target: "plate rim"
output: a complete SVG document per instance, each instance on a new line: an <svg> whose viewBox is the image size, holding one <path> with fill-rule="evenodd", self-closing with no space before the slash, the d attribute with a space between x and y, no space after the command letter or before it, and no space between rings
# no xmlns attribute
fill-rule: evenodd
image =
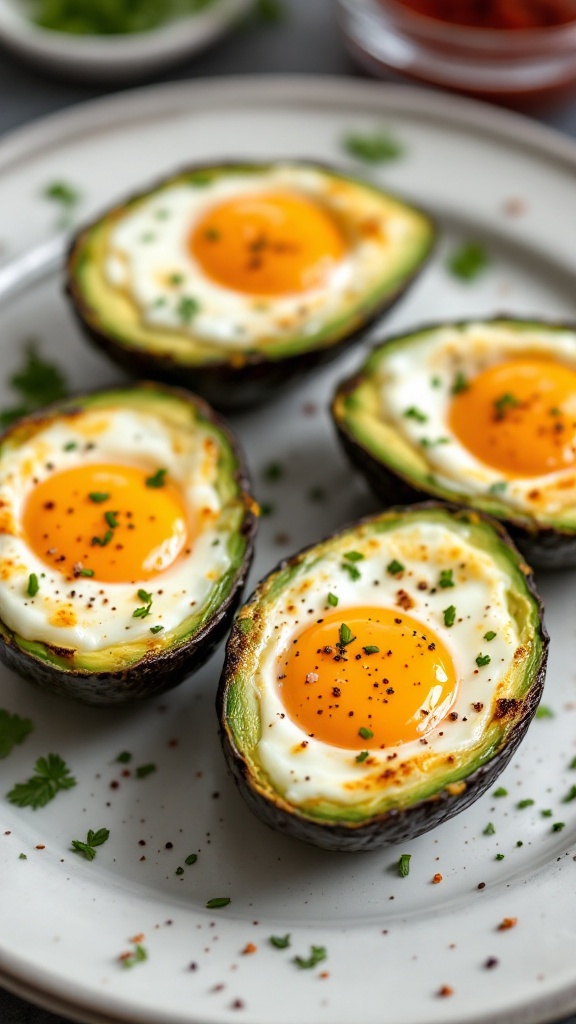
<svg viewBox="0 0 576 1024"><path fill-rule="evenodd" d="M486 103L426 90L420 87L351 79L345 76L288 74L275 76L253 75L226 76L149 85L82 102L12 130L0 139L0 188L4 174L33 159L37 152L46 153L80 141L84 137L115 130L128 118L154 122L160 110L175 114L197 107L205 113L223 108L231 110L248 104L265 109L302 104L353 112L363 108L365 115L385 117L388 112L428 116L437 124L473 127L489 138L504 139L507 146L535 152L550 162L576 169L576 142L555 129L531 120L526 116L492 107ZM71 1016L88 1024L136 1024L142 1018L120 1011L96 1011L93 1005L54 991L49 982L41 986L16 968L0 963L0 985L10 992L52 1012ZM576 1010L576 986L575 982L559 991L507 1012L466 1018L466 1024L548 1024ZM194 1024L202 1024L202 1018L194 1017Z"/></svg>

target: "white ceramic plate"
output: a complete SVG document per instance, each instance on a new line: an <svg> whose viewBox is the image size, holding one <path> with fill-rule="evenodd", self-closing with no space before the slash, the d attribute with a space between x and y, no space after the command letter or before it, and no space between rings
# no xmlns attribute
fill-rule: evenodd
<svg viewBox="0 0 576 1024"><path fill-rule="evenodd" d="M0 42L29 62L58 75L83 80L118 83L146 78L202 50L227 30L233 22L249 9L253 0L220 0L206 10L142 33L114 36L78 36L42 29L26 17L26 0L0 0Z"/></svg>
<svg viewBox="0 0 576 1024"><path fill-rule="evenodd" d="M519 753L502 778L508 798L484 797L464 814L414 842L376 853L348 855L323 853L270 832L252 818L225 773L213 707L222 654L186 685L149 705L121 711L92 709L60 702L2 670L0 706L32 717L36 731L0 765L3 792L29 775L36 758L53 750L65 757L79 784L36 813L0 800L1 925L0 982L23 995L85 1021L149 1024L385 1024L466 1024L547 1020L576 1009L576 802L562 803L576 775L568 766L576 751L574 573L539 578L553 641L545 700L555 717L535 720ZM0 303L1 366L4 379L20 364L22 340L38 335L43 352L67 367L73 387L105 385L117 379L116 371L83 344L61 294L60 277L44 265L54 214L40 194L47 183L61 177L83 190L85 216L186 161L303 155L350 165L340 142L348 130L389 129L405 148L404 158L367 173L435 212L443 234L437 258L386 323L387 332L436 318L493 313L498 310L560 318L576 316L573 275L576 260L576 148L550 133L518 118L435 94L346 80L274 79L160 87L86 106L15 134L0 146L0 194L5 261L31 249L40 254L0 280L17 288ZM277 512L262 522L253 579L264 574L281 556L376 507L338 450L326 410L333 385L361 359L362 346L276 404L236 420L262 499L274 503ZM443 261L458 239L479 239L491 254L490 270L467 286L449 275ZM91 864L71 852L70 840L105 825L112 836ZM155 761L158 771L142 781L122 774L115 757L124 749L133 753L132 766ZM116 959L140 933L150 958L128 971ZM291 960L314 944L326 946L329 958L314 970L299 970ZM261 470L272 460L283 462L284 479L265 484ZM291 933L291 949L281 951L269 945L269 935ZM395 864L404 852L412 854L410 875L400 879ZM205 902L215 896L230 896L230 906L210 913ZM324 503L309 501L311 485L326 488ZM197 863L175 874L191 852L199 853ZM516 927L499 932L500 921L514 917ZM444 984L454 989L449 999L437 995ZM529 797L535 805L520 811L516 803ZM489 821L496 834L483 835Z"/></svg>

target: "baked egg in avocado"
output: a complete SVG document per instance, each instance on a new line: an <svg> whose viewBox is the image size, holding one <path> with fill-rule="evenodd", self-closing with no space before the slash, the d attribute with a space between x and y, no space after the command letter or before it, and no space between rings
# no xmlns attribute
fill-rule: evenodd
<svg viewBox="0 0 576 1024"><path fill-rule="evenodd" d="M499 525L478 514L431 504L394 509L364 520L287 560L265 579L239 613L230 636L218 699L223 747L233 775L250 808L267 825L323 848L344 851L367 850L415 837L467 807L489 787L508 762L524 734L539 702L544 680L547 645L540 605L529 570Z"/></svg>
<svg viewBox="0 0 576 1024"><path fill-rule="evenodd" d="M493 320L434 325L391 339L376 347L358 373L340 384L333 403L333 415L341 441L352 460L386 504L431 496L477 508L503 520L532 565L558 567L576 564L576 330L570 326L500 318Z"/></svg>
<svg viewBox="0 0 576 1024"><path fill-rule="evenodd" d="M427 215L373 185L324 166L301 162L285 162L270 164L235 164L190 168L119 205L79 232L71 247L67 268L67 290L87 337L130 372L148 378L180 383L208 397L218 407L243 407L265 400L280 386L334 356L401 295L425 261L433 245L435 229Z"/></svg>
<svg viewBox="0 0 576 1024"><path fill-rule="evenodd" d="M230 432L203 401L184 392L151 384L97 393L73 399L15 423L0 441L0 658L19 673L56 692L91 703L119 703L150 696L174 686L202 664L226 631L239 599L251 557L255 518L243 459Z"/></svg>

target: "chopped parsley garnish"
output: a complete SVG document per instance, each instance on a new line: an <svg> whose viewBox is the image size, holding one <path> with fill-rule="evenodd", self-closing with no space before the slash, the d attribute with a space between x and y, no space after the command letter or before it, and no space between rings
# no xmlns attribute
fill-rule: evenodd
<svg viewBox="0 0 576 1024"><path fill-rule="evenodd" d="M339 629L339 640L337 646L341 647L345 647L356 639L348 625L344 623L342 623Z"/></svg>
<svg viewBox="0 0 576 1024"><path fill-rule="evenodd" d="M310 948L310 956L307 958L297 956L293 958L293 962L301 969L308 969L312 968L327 958L327 951L325 947L312 945Z"/></svg>
<svg viewBox="0 0 576 1024"><path fill-rule="evenodd" d="M452 395L457 395L469 389L469 383L465 375L462 371L458 371L455 376L452 384L451 391Z"/></svg>
<svg viewBox="0 0 576 1024"><path fill-rule="evenodd" d="M19 859L22 860L27 860L27 855L23 853L20 853L19 855Z"/></svg>
<svg viewBox="0 0 576 1024"><path fill-rule="evenodd" d="M110 498L110 494L105 492L90 492L88 496L90 500L94 503L98 504L102 503L106 501Z"/></svg>
<svg viewBox="0 0 576 1024"><path fill-rule="evenodd" d="M541 816L547 818L553 816L553 812L552 809L544 809L540 811L541 815Z"/></svg>
<svg viewBox="0 0 576 1024"><path fill-rule="evenodd" d="M496 636L496 632L492 631L488 631L488 632L484 634L484 639L488 642L492 641Z"/></svg>
<svg viewBox="0 0 576 1024"><path fill-rule="evenodd" d="M489 655L479 654L475 660L478 667L483 667L490 663L491 659Z"/></svg>
<svg viewBox="0 0 576 1024"><path fill-rule="evenodd" d="M8 801L20 807L30 807L35 810L46 805L61 791L69 789L76 785L76 779L70 775L70 771L63 759L58 755L49 753L46 757L39 757L35 763L34 774L26 782L16 784L7 795Z"/></svg>
<svg viewBox="0 0 576 1024"><path fill-rule="evenodd" d="M361 573L358 569L353 563L349 562L343 562L341 565L341 569L347 572L350 578L354 582L361 578Z"/></svg>
<svg viewBox="0 0 576 1024"><path fill-rule="evenodd" d="M441 570L438 585L443 589L454 587L455 585L453 578L453 572L452 568L447 570Z"/></svg>
<svg viewBox="0 0 576 1024"><path fill-rule="evenodd" d="M109 542L113 539L113 531L109 529L105 533L102 537L93 536L91 544L93 546L98 546L102 547L107 546Z"/></svg>
<svg viewBox="0 0 576 1024"><path fill-rule="evenodd" d="M350 562L356 562L364 560L365 556L361 553L356 551L350 551L343 554L344 559Z"/></svg>
<svg viewBox="0 0 576 1024"><path fill-rule="evenodd" d="M178 286L184 282L184 275L178 272L176 272L169 275L168 281L171 285Z"/></svg>
<svg viewBox="0 0 576 1024"><path fill-rule="evenodd" d="M450 443L450 439L447 437L441 437L434 439L424 437L420 439L420 445L425 448L430 448L436 446L444 445Z"/></svg>
<svg viewBox="0 0 576 1024"><path fill-rule="evenodd" d="M450 627L454 624L456 616L456 610L455 606L451 605L443 611L444 620L444 624L446 627Z"/></svg>
<svg viewBox="0 0 576 1024"><path fill-rule="evenodd" d="M498 481L492 484L491 484L487 491L491 494L497 494L504 493L506 490L508 485L506 481Z"/></svg>
<svg viewBox="0 0 576 1024"><path fill-rule="evenodd" d="M423 423L428 422L428 416L416 408L417 407L412 406L405 410L403 414L405 418L409 418L415 420L416 422Z"/></svg>
<svg viewBox="0 0 576 1024"><path fill-rule="evenodd" d="M0 759L7 757L11 752L14 746L23 742L26 737L33 731L34 726L30 719L20 717L17 713L12 714L4 709L0 709Z"/></svg>
<svg viewBox="0 0 576 1024"><path fill-rule="evenodd" d="M178 866L175 871L175 875L180 876L184 874L184 869L182 866Z"/></svg>
<svg viewBox="0 0 576 1024"><path fill-rule="evenodd" d="M564 797L562 802L566 803L573 801L576 797L576 785L572 785L571 789L569 791L565 797Z"/></svg>
<svg viewBox="0 0 576 1024"><path fill-rule="evenodd" d="M472 281L484 271L490 262L483 246L479 242L471 241L462 244L450 255L446 263L447 269L455 276L464 281Z"/></svg>
<svg viewBox="0 0 576 1024"><path fill-rule="evenodd" d="M95 574L95 570L88 568L81 568L77 571L77 575L83 577L92 578Z"/></svg>
<svg viewBox="0 0 576 1024"><path fill-rule="evenodd" d="M502 853L498 853L495 855L495 859L499 861L503 860L505 857L506 856Z"/></svg>
<svg viewBox="0 0 576 1024"><path fill-rule="evenodd" d="M565 826L565 822L557 822L552 825L552 831L554 832L558 832L562 830Z"/></svg>
<svg viewBox="0 0 576 1024"><path fill-rule="evenodd" d="M88 830L86 842L76 840L72 840L71 846L75 852L82 853L87 860L91 861L95 859L96 855L96 847L103 845L109 838L110 834L110 830L106 828L102 828L96 831Z"/></svg>
<svg viewBox="0 0 576 1024"><path fill-rule="evenodd" d="M55 364L48 362L39 356L36 343L29 341L25 351L25 360L23 366L13 374L9 381L11 387L18 395L18 405L0 414L0 426L7 426L16 419L67 396L68 390L67 381L61 370Z"/></svg>
<svg viewBox="0 0 576 1024"><path fill-rule="evenodd" d="M35 597L38 592L39 588L39 582L38 577L35 573L31 573L29 576L27 591L28 596Z"/></svg>
<svg viewBox="0 0 576 1024"><path fill-rule="evenodd" d="M398 872L401 877L405 877L409 876L411 855L409 854L402 854L399 859L398 864Z"/></svg>
<svg viewBox="0 0 576 1024"><path fill-rule="evenodd" d="M535 802L532 798L526 798L519 801L516 805L518 809L524 809L528 807L533 806Z"/></svg>
<svg viewBox="0 0 576 1024"><path fill-rule="evenodd" d="M145 484L147 487L159 489L165 486L165 478L168 471L164 468L160 468L151 476L145 479Z"/></svg>
<svg viewBox="0 0 576 1024"><path fill-rule="evenodd" d="M156 634L164 630L164 626L160 624L150 627L150 631L152 634Z"/></svg>
<svg viewBox="0 0 576 1024"><path fill-rule="evenodd" d="M268 502L260 502L259 507L260 517L265 518L271 516L275 511L275 506Z"/></svg>
<svg viewBox="0 0 576 1024"><path fill-rule="evenodd" d="M436 388L440 388L442 384L442 381L440 377L436 376L434 376L433 378L432 376L430 383L431 387Z"/></svg>
<svg viewBox="0 0 576 1024"><path fill-rule="evenodd" d="M63 450L66 451L72 451L77 449L78 448L78 444L74 441L70 441L63 446Z"/></svg>
<svg viewBox="0 0 576 1024"><path fill-rule="evenodd" d="M355 761L358 763L362 763L367 759L369 755L369 751L362 751L356 756Z"/></svg>
<svg viewBox="0 0 576 1024"><path fill-rule="evenodd" d="M574 757L570 763L568 767L569 769L574 770L576 769L576 757Z"/></svg>
<svg viewBox="0 0 576 1024"><path fill-rule="evenodd" d="M148 954L145 948L141 944L137 944L133 952L126 956L123 956L120 961L123 967L127 969L131 968L137 964L144 962L148 959Z"/></svg>
<svg viewBox="0 0 576 1024"><path fill-rule="evenodd" d="M192 853L185 858L185 864L189 866L190 866L197 862L198 858L198 854Z"/></svg>
<svg viewBox="0 0 576 1024"><path fill-rule="evenodd" d="M284 474L284 468L282 464L277 462L271 463L262 470L262 478L269 482L275 482L282 478Z"/></svg>
<svg viewBox="0 0 576 1024"><path fill-rule="evenodd" d="M206 907L209 909L219 909L225 907L231 903L231 899L228 897L218 897L207 900Z"/></svg>
<svg viewBox="0 0 576 1024"><path fill-rule="evenodd" d="M338 596L330 592L327 597L327 604L331 607L337 607L339 601Z"/></svg>
<svg viewBox="0 0 576 1024"><path fill-rule="evenodd" d="M81 195L79 191L65 181L54 181L45 187L42 193L44 198L56 204L60 211L60 215L57 224L58 229L64 230L70 226L73 220L76 209L81 201ZM44 8L44 17L48 13ZM53 15L55 8L52 8L51 14ZM43 0L43 4L46 5L46 0Z"/></svg>
<svg viewBox="0 0 576 1024"><path fill-rule="evenodd" d="M370 655L375 654L380 652L380 647L373 645L367 645L362 648L366 655Z"/></svg>
<svg viewBox="0 0 576 1024"><path fill-rule="evenodd" d="M138 589L138 595L139 599L143 601L144 603L151 604L153 599L153 595L151 593L147 592L143 589Z"/></svg>
<svg viewBox="0 0 576 1024"><path fill-rule="evenodd" d="M372 164L379 164L395 160L402 156L404 152L403 146L387 131L381 130L371 134L352 132L345 136L343 140L343 147L348 154L361 161Z"/></svg>
<svg viewBox="0 0 576 1024"><path fill-rule="evenodd" d="M177 310L177 314L184 323L190 323L191 319L200 311L200 304L196 299L190 296L182 296L178 304Z"/></svg>
<svg viewBox="0 0 576 1024"><path fill-rule="evenodd" d="M515 408L520 404L518 399L510 392L504 394L494 401L495 414L497 419L501 421L505 417L507 412Z"/></svg>
<svg viewBox="0 0 576 1024"><path fill-rule="evenodd" d="M488 836L492 835L496 833L495 825L491 822L489 822L483 831L483 834Z"/></svg>
<svg viewBox="0 0 576 1024"><path fill-rule="evenodd" d="M119 526L119 522L117 518L119 512L109 511L104 512L104 517L107 524L111 529L115 529Z"/></svg>
<svg viewBox="0 0 576 1024"><path fill-rule="evenodd" d="M540 705L537 709L535 714L535 718L540 719L547 718L551 718L555 717L553 711L549 707L544 705Z"/></svg>
<svg viewBox="0 0 576 1024"><path fill-rule="evenodd" d="M117 762L125 764L129 763L132 759L132 754L127 751L122 751L116 759Z"/></svg>
<svg viewBox="0 0 576 1024"><path fill-rule="evenodd" d="M497 798L505 797L508 796L508 790L501 786L494 791L493 796Z"/></svg>
<svg viewBox="0 0 576 1024"><path fill-rule="evenodd" d="M143 779L151 774L156 772L157 768L156 764L152 763L147 763L136 768L135 773L137 779Z"/></svg>
<svg viewBox="0 0 576 1024"><path fill-rule="evenodd" d="M270 936L269 941L271 945L278 949L284 949L289 947L291 937L289 933L284 936Z"/></svg>
<svg viewBox="0 0 576 1024"><path fill-rule="evenodd" d="M374 734L372 730L364 726L361 726L358 731L359 736L364 739L369 739L373 738Z"/></svg>
<svg viewBox="0 0 576 1024"><path fill-rule="evenodd" d="M405 570L405 566L397 560L394 559L387 565L386 569L387 573L391 575L397 575Z"/></svg>

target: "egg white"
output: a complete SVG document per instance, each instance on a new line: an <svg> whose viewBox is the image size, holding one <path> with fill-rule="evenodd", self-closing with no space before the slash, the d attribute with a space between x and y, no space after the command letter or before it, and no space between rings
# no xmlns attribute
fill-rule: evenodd
<svg viewBox="0 0 576 1024"><path fill-rule="evenodd" d="M506 589L510 582L489 556L440 523L411 523L354 543L354 548L366 557L357 563L362 578L353 582L343 566L343 554L350 546L349 536L333 547L314 565L266 605L266 623L259 647L258 665L253 682L260 706L261 732L256 755L275 789L297 807L324 799L347 805L361 804L376 784L381 792L386 783L376 780L389 765L413 763L412 783L425 781L431 759L463 754L480 744L492 717L496 700L511 695L508 683L519 641L518 630L508 610ZM457 721L446 717L425 734L426 744L419 739L382 750L371 750L368 762L356 762L357 751L333 746L309 735L287 715L280 696L278 658L297 635L329 611L326 600L329 591L339 598L337 609L345 623L347 611L361 605L399 609L399 589L403 590L414 603L408 614L438 635L450 652L458 681L457 697L449 711L458 713ZM440 570L453 568L454 588L438 588ZM452 627L445 627L443 609L454 604L458 618ZM390 575L385 568L395 558L406 567L401 577ZM479 668L475 662L478 654L489 654L491 663ZM497 634L490 642L483 639L488 630Z"/></svg>
<svg viewBox="0 0 576 1024"><path fill-rule="evenodd" d="M542 330L518 331L499 324L471 323L461 328L447 326L424 333L418 340L385 354L377 370L382 416L395 424L396 429L422 453L433 468L437 482L445 487L474 495L495 493L499 502L529 513L543 508L549 516L576 505L576 471L568 468L540 476L505 478L503 473L476 458L450 430L449 415L455 374L460 370L468 380L486 369L503 361L524 356L554 358L571 369L576 370L576 334L572 331ZM426 417L426 422L420 422L404 415L413 406Z"/></svg>
<svg viewBox="0 0 576 1024"><path fill-rule="evenodd" d="M379 286L385 265L407 244L414 226L410 218L398 214L384 198L355 183L342 180L318 169L279 164L265 171L246 174L230 172L198 187L181 181L167 186L130 206L110 232L104 271L109 285L126 293L137 306L145 325L184 333L216 347L242 351L295 335L314 335L349 309L353 303ZM326 285L302 293L271 297L246 294L223 286L207 276L187 245L195 224L205 216L209 208L234 197L256 194L278 189L290 190L322 204L337 218L349 235L350 246L345 258L334 267ZM177 312L181 297L193 297L199 309L187 323ZM382 235L361 232L362 221L375 216L381 218ZM180 279L176 286L165 283L173 274Z"/></svg>
<svg viewBox="0 0 576 1024"><path fill-rule="evenodd" d="M3 530L0 534L0 619L14 632L27 639L88 652L149 637L151 625L163 625L162 638L202 607L215 583L231 566L225 535L219 531L218 515L222 505L215 484L217 470L214 462L207 458L203 443L208 436L201 429L185 434L155 416L138 411L101 408L55 421L3 458L0 470ZM32 488L55 472L90 463L113 463L140 466L153 472L160 467L168 469L168 478L178 486L193 523L199 510L209 509L215 514L206 528L192 539L190 554L183 553L172 566L154 578L140 583L105 583L85 576L71 581L39 559L26 543L22 527L23 509ZM133 618L134 609L143 602L136 596L139 585L152 595L152 608L148 618ZM70 608L76 621L72 626L55 625L53 620L59 611ZM36 573L41 584L34 598L27 595L29 575ZM72 442L77 448L65 450Z"/></svg>

